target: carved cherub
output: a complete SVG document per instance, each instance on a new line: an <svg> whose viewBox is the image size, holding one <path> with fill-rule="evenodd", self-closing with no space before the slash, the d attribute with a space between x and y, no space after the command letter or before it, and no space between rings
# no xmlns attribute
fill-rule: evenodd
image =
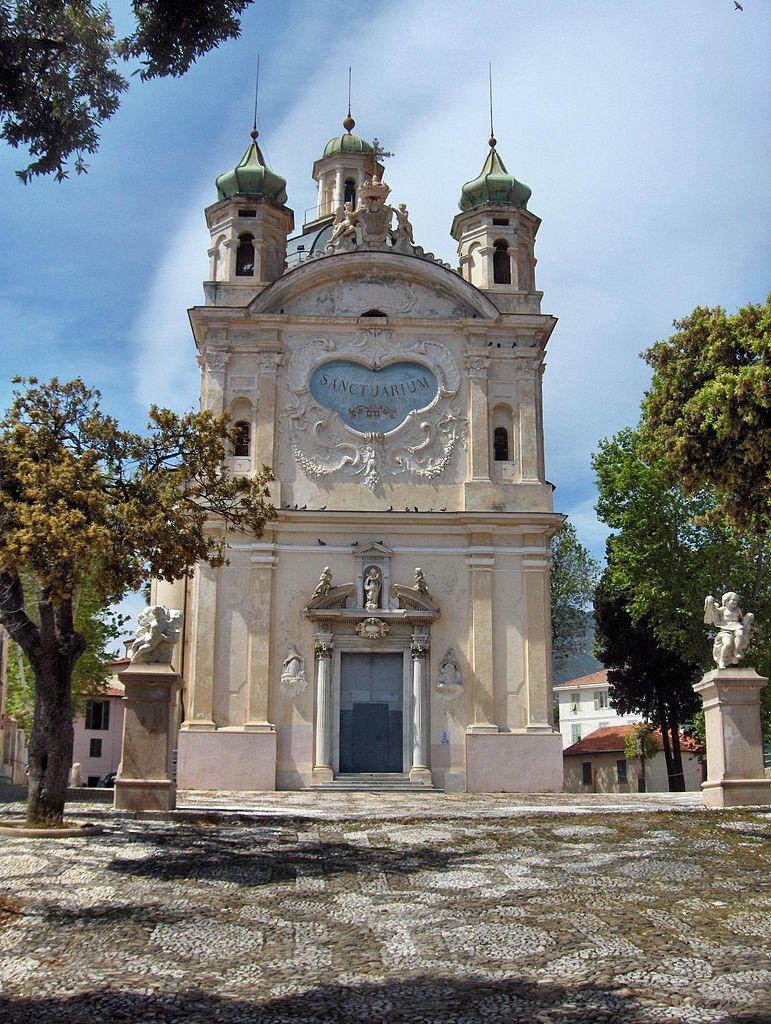
<svg viewBox="0 0 771 1024"><path fill-rule="evenodd" d="M722 605L717 605L714 597L710 595L705 599L704 618L705 624L717 627L719 631L713 643L713 657L719 668L724 670L727 666L737 664L742 660L750 642L754 617L752 613L743 614L738 606L738 595L734 592L727 592L722 597Z"/></svg>
<svg viewBox="0 0 771 1024"><path fill-rule="evenodd" d="M345 202L344 206L338 208L335 217L334 226L330 240L330 244L349 238L355 237L356 231L356 224L358 219L359 211L354 209L351 202Z"/></svg>
<svg viewBox="0 0 771 1024"><path fill-rule="evenodd" d="M403 241L405 240L411 243L414 241L413 234L413 228L409 220L409 212L405 203L401 203L394 210L397 222L397 228L394 234L394 240Z"/></svg>
<svg viewBox="0 0 771 1024"><path fill-rule="evenodd" d="M138 624L135 638L130 648L130 658L132 663L155 663L170 664L174 647L180 637L183 612L156 605L145 608L137 617Z"/></svg>

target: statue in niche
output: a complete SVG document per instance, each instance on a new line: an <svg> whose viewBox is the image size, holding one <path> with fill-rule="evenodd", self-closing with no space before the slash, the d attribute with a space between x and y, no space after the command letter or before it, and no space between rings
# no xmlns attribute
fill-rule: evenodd
<svg viewBox="0 0 771 1024"><path fill-rule="evenodd" d="M174 647L180 638L183 615L182 611L171 609L164 606L156 605L145 608L137 617L137 630L129 652L131 663L160 664L170 664Z"/></svg>
<svg viewBox="0 0 771 1024"><path fill-rule="evenodd" d="M304 668L304 660L294 645L290 643L287 655L283 662L280 683L282 691L290 698L298 695L305 690L307 683Z"/></svg>
<svg viewBox="0 0 771 1024"><path fill-rule="evenodd" d="M329 592L331 588L332 572L328 566L323 569L317 585L313 593L311 600L326 596Z"/></svg>
<svg viewBox="0 0 771 1024"><path fill-rule="evenodd" d="M710 595L705 599L704 618L705 624L715 626L719 631L713 643L713 657L720 670L732 665L736 665L742 660L750 642L754 618L752 613L743 614L738 606L739 596L734 592L727 592L722 597L722 605L717 605L714 597Z"/></svg>
<svg viewBox="0 0 771 1024"><path fill-rule="evenodd" d="M380 608L381 577L377 568L371 567L368 571L364 581L364 589L366 597L365 604L365 609L370 610Z"/></svg>
<svg viewBox="0 0 771 1024"><path fill-rule="evenodd" d="M453 648L449 648L442 661L439 668L437 684L437 690L441 693L447 696L453 696L460 692L462 688L462 678L460 668Z"/></svg>
<svg viewBox="0 0 771 1024"><path fill-rule="evenodd" d="M430 597L429 591L423 570L419 567L416 567L415 572L415 580L414 589L419 593L427 597Z"/></svg>

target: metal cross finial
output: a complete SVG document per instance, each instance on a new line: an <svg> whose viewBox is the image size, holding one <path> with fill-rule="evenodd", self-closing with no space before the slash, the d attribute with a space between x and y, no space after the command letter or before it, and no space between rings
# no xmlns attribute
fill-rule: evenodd
<svg viewBox="0 0 771 1024"><path fill-rule="evenodd" d="M382 158L390 158L395 156L395 154L382 148L380 141L375 137L372 142L375 157L378 161Z"/></svg>

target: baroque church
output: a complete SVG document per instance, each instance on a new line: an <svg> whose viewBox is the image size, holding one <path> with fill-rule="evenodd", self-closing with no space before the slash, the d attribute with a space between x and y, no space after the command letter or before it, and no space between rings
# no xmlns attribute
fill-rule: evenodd
<svg viewBox="0 0 771 1024"><path fill-rule="evenodd" d="M246 791L373 786L482 792L562 791L562 739L553 729L549 597L549 543L561 523L544 470L541 382L546 344L557 321L541 311L541 293L536 289L534 243L540 220L527 208L531 190L508 173L492 137L481 173L460 188L460 209L449 226L459 254L456 268L437 258L414 239L407 206L391 199L378 147L357 136L350 113L312 167L318 203L298 233L283 178L267 166L255 133L239 164L216 179L217 200L205 210L211 238L204 304L189 311L201 372L201 407L230 414L238 432L228 470L250 474L267 464L275 475L270 497L278 513L261 537L229 536L229 564L217 569L199 565L192 580L153 584L152 602L184 610L184 638L174 658L183 682L176 783L183 789Z"/></svg>

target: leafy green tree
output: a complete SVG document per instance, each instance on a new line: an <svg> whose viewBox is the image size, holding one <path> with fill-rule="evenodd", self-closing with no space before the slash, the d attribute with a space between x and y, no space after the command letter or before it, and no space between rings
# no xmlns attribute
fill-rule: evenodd
<svg viewBox="0 0 771 1024"><path fill-rule="evenodd" d="M655 372L643 404L642 437L651 456L662 461L670 480L676 480L684 493L692 496L707 487L715 496L713 519L724 517L738 529L763 538L771 528L771 317L771 294L764 305L749 304L730 316L723 309L698 307L685 319L674 322L678 333L653 345L643 356Z"/></svg>
<svg viewBox="0 0 771 1024"><path fill-rule="evenodd" d="M183 75L197 58L224 41L239 35L240 16L252 0L134 0L132 6L136 21L135 31L125 39L117 39L108 6L81 0L0 0L0 136L13 147L26 146L34 159L16 175L26 184L36 175L54 173L58 181L67 177L66 162L75 153L74 169L80 174L87 169L83 156L98 150L100 124L115 113L128 82L118 69L124 61L138 60L141 79Z"/></svg>
<svg viewBox="0 0 771 1024"><path fill-rule="evenodd" d="M134 590L150 575L169 580L189 575L196 562L223 565L226 530L233 529L259 536L266 520L276 515L268 500L267 471L252 477L230 477L223 464L227 445L236 442L226 416L216 417L207 411L182 415L151 407L147 437L124 431L99 408L99 393L80 382L39 384L34 378L23 382L6 417L0 421L0 623L24 652L35 678L35 704L30 746L29 822L59 823L62 818L73 745L72 673L87 648L87 638L76 626L76 598L84 577L88 579L96 601L105 606L117 602L127 590ZM32 591L25 594L24 577L34 580Z"/></svg>
<svg viewBox="0 0 771 1024"><path fill-rule="evenodd" d="M593 459L598 485L597 515L614 531L608 542L607 580L616 593L623 594L633 622L646 621L662 647L706 669L711 666L711 644L703 623L704 596L734 590L741 594L743 609L754 611L759 627L753 639L751 660L764 675L771 666L771 644L765 623L771 621L771 540L741 531L715 516L715 501L705 488L687 496L679 485L670 481L663 459L646 461L647 452L639 433L628 428L601 444Z"/></svg>
<svg viewBox="0 0 771 1024"><path fill-rule="evenodd" d="M587 631L587 619L599 573L599 566L579 541L575 527L567 520L551 541L550 602L551 606L553 659L556 667L561 667L571 655L581 650Z"/></svg>
<svg viewBox="0 0 771 1024"><path fill-rule="evenodd" d="M607 569L595 593L595 654L608 670L609 696L611 705L621 714L638 713L661 729L670 791L683 791L685 786L680 745L680 734L683 723L688 722L701 705L692 687L702 674L698 662L687 661L660 645L650 624L644 619L632 620L624 594L615 590L610 580L611 574Z"/></svg>

